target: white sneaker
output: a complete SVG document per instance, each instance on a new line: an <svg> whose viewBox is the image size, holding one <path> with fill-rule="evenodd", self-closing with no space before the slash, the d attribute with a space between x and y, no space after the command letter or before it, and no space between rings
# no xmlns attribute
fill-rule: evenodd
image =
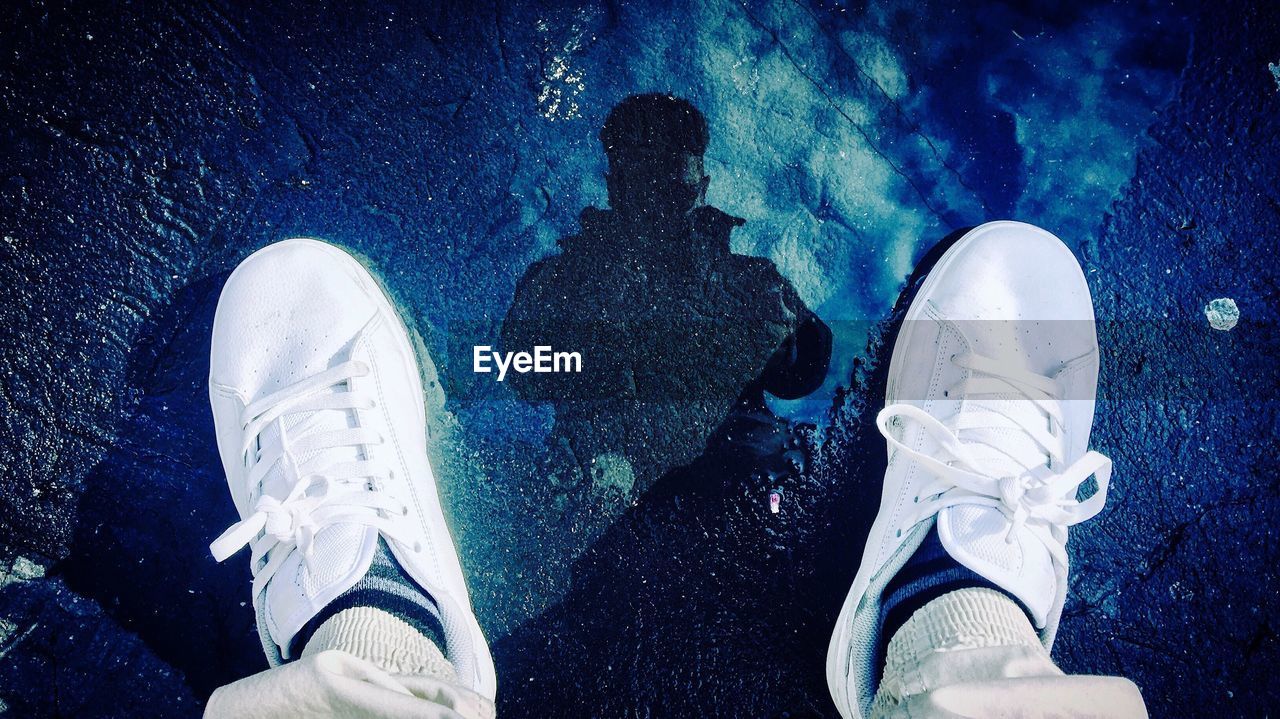
<svg viewBox="0 0 1280 719"><path fill-rule="evenodd" d="M220 562L247 544L252 550L253 600L263 647L273 667L288 659L291 639L318 611L366 575L381 535L402 567L439 605L446 643L445 652L463 685L492 700L496 690L495 672L486 643L471 607L458 557L443 515L427 453L424 393L408 331L371 275L346 252L316 240L293 239L266 247L246 259L226 281L215 316L211 352L210 395L220 453L233 499L242 519L210 546Z"/></svg>
<svg viewBox="0 0 1280 719"><path fill-rule="evenodd" d="M1053 642L1067 590L1067 527L1094 516L1104 505L1111 469L1110 460L1086 450L1093 417L1099 359L1092 304L1086 280L1070 250L1048 232L1026 224L1005 221L985 224L969 232L944 254L922 285L906 315L892 354L885 404L876 421L888 442L889 456L880 505L857 574L837 622L828 652L827 675L833 699L843 717L865 717L874 698L881 594L885 586L920 545L935 521L943 546L954 559L1019 599L1031 612L1047 649ZM1083 503L1076 500L1077 489L1094 475L1098 490Z"/></svg>

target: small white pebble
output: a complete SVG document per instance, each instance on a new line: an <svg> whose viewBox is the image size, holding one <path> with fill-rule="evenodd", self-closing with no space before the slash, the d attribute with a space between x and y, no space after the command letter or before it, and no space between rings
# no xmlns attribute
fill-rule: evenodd
<svg viewBox="0 0 1280 719"><path fill-rule="evenodd" d="M1229 331L1237 325L1240 317L1240 311L1234 300L1230 298L1219 298L1210 301L1204 308L1204 313L1211 327L1216 330Z"/></svg>

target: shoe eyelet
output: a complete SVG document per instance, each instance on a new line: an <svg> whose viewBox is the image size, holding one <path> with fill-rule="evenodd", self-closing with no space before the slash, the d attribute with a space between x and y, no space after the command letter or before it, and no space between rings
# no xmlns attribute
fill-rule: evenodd
<svg viewBox="0 0 1280 719"><path fill-rule="evenodd" d="M420 542L415 542L413 546L413 551L416 553L420 553L422 550L422 546Z"/></svg>
<svg viewBox="0 0 1280 719"><path fill-rule="evenodd" d="M917 504L918 504L920 500L920 495L919 497L918 495L914 497L913 502Z"/></svg>
<svg viewBox="0 0 1280 719"><path fill-rule="evenodd" d="M900 529L896 530L896 534L895 536L899 538L902 536L902 531L903 530Z"/></svg>
<svg viewBox="0 0 1280 719"><path fill-rule="evenodd" d="M408 516L409 512L409 509L407 505L404 505L401 512L402 516Z"/></svg>

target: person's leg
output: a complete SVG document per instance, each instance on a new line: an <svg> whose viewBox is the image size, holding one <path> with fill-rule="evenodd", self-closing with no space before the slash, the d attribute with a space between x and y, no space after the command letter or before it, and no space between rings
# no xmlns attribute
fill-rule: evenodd
<svg viewBox="0 0 1280 719"><path fill-rule="evenodd" d="M1056 717L1145 718L1145 707L1137 687L1127 679L1103 676L1065 675L1053 662L1022 608L1006 594L983 587L952 591L918 609L889 641L883 675L868 715L876 719L891 717Z"/></svg>
<svg viewBox="0 0 1280 719"><path fill-rule="evenodd" d="M242 519L210 545L219 562L246 545L252 549L253 601L264 651L273 668L216 690L205 712L209 716L395 716L492 717L496 680L488 649L471 607L460 564L441 508L426 449L425 402L413 346L390 301L363 267L341 250L314 240L291 240L267 247L244 261L226 282L214 322L209 387L218 443L231 494Z"/></svg>
<svg viewBox="0 0 1280 719"><path fill-rule="evenodd" d="M885 408L876 419L890 449L881 502L857 575L838 620L828 652L828 685L844 717L1146 717L1138 687L1119 677L1064 676L1049 657L1067 591L1067 527L1090 518L1102 509L1111 473L1110 460L1087 449L1097 384L1098 352L1092 304L1085 278L1069 249L1049 233L1022 223L998 222L975 228L946 252L924 282L905 317L890 363ZM1078 492L1093 478L1097 485L1090 497L1079 500Z"/></svg>

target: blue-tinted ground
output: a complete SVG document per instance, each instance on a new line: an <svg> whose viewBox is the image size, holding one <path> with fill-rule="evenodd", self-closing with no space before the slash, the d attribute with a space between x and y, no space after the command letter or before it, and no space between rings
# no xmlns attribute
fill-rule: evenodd
<svg viewBox="0 0 1280 719"><path fill-rule="evenodd" d="M1280 10L1271 2L1073 4L1069 10L1000 4L690 2L659 6L506 3L435 9L423 3L248 8L212 3L6 4L0 11L0 273L5 291L0 313L0 702L14 715L195 716L212 688L265 666L253 630L245 560L213 564L205 545L234 519L216 457L205 399L209 322L223 276L254 248L295 233L324 237L356 250L378 269L439 363L435 458L482 622L495 649L504 715L832 715L821 666L826 642L877 496L884 447L870 428L893 306L915 264L953 230L994 218L1019 217L1054 230L1082 256L1101 316L1126 328L1104 336L1103 396L1093 442L1117 463L1108 511L1072 534L1073 586L1055 656L1067 671L1126 674L1141 686L1155 716L1263 716L1280 703L1277 632L1276 300L1280 214L1280 88L1267 65L1280 61ZM669 89L695 101L710 120L710 201L748 223L733 236L735 252L769 258L837 336L828 382L809 402L771 404L794 424L763 467L712 450L650 486L615 458L574 469L551 442L553 410L477 387L448 349L494 339L475 329L501 323L524 271L576 229L579 210L606 202L597 133L606 112L627 93ZM1209 330L1201 308L1216 297L1234 298L1243 318L1232 332ZM763 497L772 484L784 488L782 513L770 516ZM583 497L560 490L583 484L608 491Z"/></svg>

